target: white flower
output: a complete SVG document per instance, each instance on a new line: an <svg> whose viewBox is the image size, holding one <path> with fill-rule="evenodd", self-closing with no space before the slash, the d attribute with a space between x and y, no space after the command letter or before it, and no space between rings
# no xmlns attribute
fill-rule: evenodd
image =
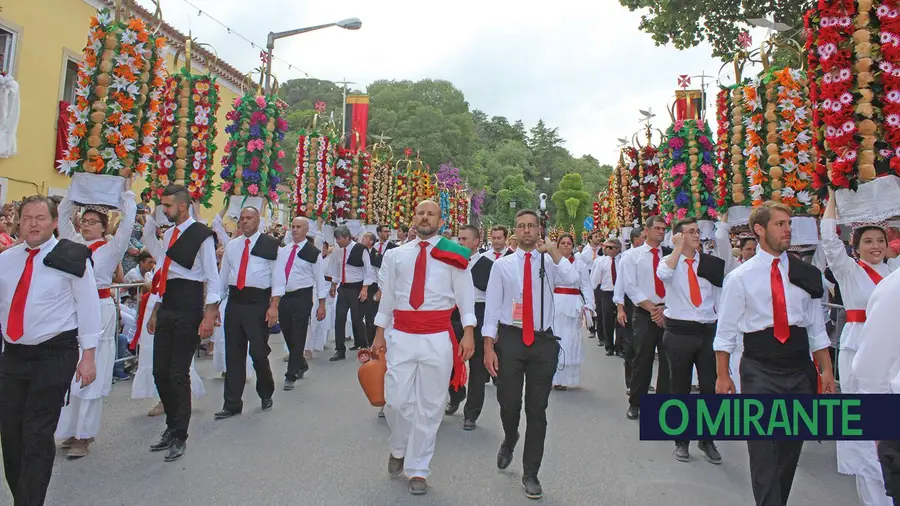
<svg viewBox="0 0 900 506"><path fill-rule="evenodd" d="M121 40L123 44L134 44L137 40L137 33L130 29L126 29L121 36Z"/></svg>
<svg viewBox="0 0 900 506"><path fill-rule="evenodd" d="M811 160L809 152L804 150L805 151L800 151L797 153L798 159L799 162L803 164L808 164L812 161Z"/></svg>
<svg viewBox="0 0 900 506"><path fill-rule="evenodd" d="M134 58L126 53L121 53L114 57L114 60L118 66L133 66L135 62Z"/></svg>
<svg viewBox="0 0 900 506"><path fill-rule="evenodd" d="M806 190L802 190L796 193L797 200L802 204L807 205L811 203L811 197L810 193Z"/></svg>
<svg viewBox="0 0 900 506"><path fill-rule="evenodd" d="M110 159L117 158L114 148L110 147L108 147L103 149L100 153L102 158L106 159Z"/></svg>
<svg viewBox="0 0 900 506"><path fill-rule="evenodd" d="M123 164L119 159L115 158L110 160L110 161L106 163L106 167L111 170L116 171L120 170L123 166Z"/></svg>
<svg viewBox="0 0 900 506"><path fill-rule="evenodd" d="M805 120L807 117L808 112L808 108L804 106L804 107L797 108L794 113L797 120Z"/></svg>
<svg viewBox="0 0 900 506"><path fill-rule="evenodd" d="M57 165L58 171L62 173L69 174L79 165L80 161L76 160L67 160L63 159L57 161ZM69 153L67 149L63 155L67 157Z"/></svg>
<svg viewBox="0 0 900 506"><path fill-rule="evenodd" d="M752 185L751 187L750 185L750 190L752 199L757 199L761 197L763 192L763 189L761 185Z"/></svg>
<svg viewBox="0 0 900 506"><path fill-rule="evenodd" d="M128 80L120 76L115 76L112 83L109 88L115 91L119 91L126 90L130 84Z"/></svg>
<svg viewBox="0 0 900 506"><path fill-rule="evenodd" d="M795 193L793 189L789 187L783 187L782 190L782 197L789 198L794 197Z"/></svg>
<svg viewBox="0 0 900 506"><path fill-rule="evenodd" d="M98 12L97 16L97 20L99 25L105 25L110 24L113 18L111 14L108 10L104 12Z"/></svg>
<svg viewBox="0 0 900 506"><path fill-rule="evenodd" d="M782 165L784 172L790 173L794 171L797 167L796 162L790 161L785 161Z"/></svg>

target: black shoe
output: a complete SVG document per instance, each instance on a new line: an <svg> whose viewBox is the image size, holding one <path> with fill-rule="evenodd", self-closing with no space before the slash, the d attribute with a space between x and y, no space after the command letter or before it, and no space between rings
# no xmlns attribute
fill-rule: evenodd
<svg viewBox="0 0 900 506"><path fill-rule="evenodd" d="M236 416L240 414L240 412L227 409L223 409L223 410L214 414L214 420L221 420Z"/></svg>
<svg viewBox="0 0 900 506"><path fill-rule="evenodd" d="M722 463L722 458L719 452L716 447L715 443L711 441L701 441L698 445L699 449L704 453L706 458L710 463L718 465Z"/></svg>
<svg viewBox="0 0 900 506"><path fill-rule="evenodd" d="M150 446L150 452L156 452L169 449L173 445L174 437L172 433L168 428L162 434L160 439L155 443Z"/></svg>
<svg viewBox="0 0 900 506"><path fill-rule="evenodd" d="M164 462L171 462L179 459L185 454L186 448L186 443L184 439L174 438L171 446L168 450L164 458Z"/></svg>
<svg viewBox="0 0 900 506"><path fill-rule="evenodd" d="M530 499L538 499L542 498L543 494L541 485L539 481L536 476L524 476L522 479L522 483L524 490L525 496Z"/></svg>
<svg viewBox="0 0 900 506"><path fill-rule="evenodd" d="M460 405L459 403L453 403L451 402L446 406L445 411L445 415L451 415L455 414L458 410Z"/></svg>
<svg viewBox="0 0 900 506"><path fill-rule="evenodd" d="M335 362L334 361L345 360L345 352L343 351L336 351L335 354L328 360L333 362Z"/></svg>
<svg viewBox="0 0 900 506"><path fill-rule="evenodd" d="M266 399L262 399L261 403L261 407L263 411L268 411L272 409L273 405L273 400L270 398Z"/></svg>
<svg viewBox="0 0 900 506"><path fill-rule="evenodd" d="M617 351L615 352L616 356L617 356L624 359L625 357L624 352L620 351Z"/></svg>
<svg viewBox="0 0 900 506"><path fill-rule="evenodd" d="M304 376L305 374L308 370L308 366L305 368L301 369L297 375L296 380L301 380Z"/></svg>
<svg viewBox="0 0 900 506"><path fill-rule="evenodd" d="M475 420L465 419L463 425L463 430L467 431L471 431L475 429L476 428L476 424Z"/></svg>
<svg viewBox="0 0 900 506"><path fill-rule="evenodd" d="M502 470L507 468L511 464L513 456L513 450L515 443L511 445L504 441L501 446L498 452L497 459L497 467Z"/></svg>
<svg viewBox="0 0 900 506"><path fill-rule="evenodd" d="M348 348L350 349L348 350L352 351L356 351L360 349L360 346L355 345Z"/></svg>
<svg viewBox="0 0 900 506"><path fill-rule="evenodd" d="M614 356L615 354L616 353L612 350L607 349L606 352L606 356Z"/></svg>
<svg viewBox="0 0 900 506"><path fill-rule="evenodd" d="M295 380L293 379L285 379L283 390L288 391L290 391L294 389L295 385Z"/></svg>
<svg viewBox="0 0 900 506"><path fill-rule="evenodd" d="M627 410L626 417L630 420L636 420L638 419L640 415L640 411L638 407L637 407L631 406L633 407L629 407L628 412Z"/></svg>
<svg viewBox="0 0 900 506"><path fill-rule="evenodd" d="M594 333L589 333L588 339L592 339L596 337L596 334Z"/></svg>
<svg viewBox="0 0 900 506"><path fill-rule="evenodd" d="M626 388L626 396L629 396L629 398L631 394L631 390L630 388Z"/></svg>
<svg viewBox="0 0 900 506"><path fill-rule="evenodd" d="M676 442L675 448L673 452L673 456L677 461L684 462L688 462L690 459L688 448L688 443L682 442Z"/></svg>

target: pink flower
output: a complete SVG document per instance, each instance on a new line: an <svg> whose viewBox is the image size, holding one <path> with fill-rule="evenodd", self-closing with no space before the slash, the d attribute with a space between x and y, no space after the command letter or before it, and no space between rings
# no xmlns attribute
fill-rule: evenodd
<svg viewBox="0 0 900 506"><path fill-rule="evenodd" d="M288 128L288 124L284 118L280 117L276 119L276 128L281 131L286 131Z"/></svg>
<svg viewBox="0 0 900 506"><path fill-rule="evenodd" d="M252 152L258 150L263 150L265 146L264 140L259 139L255 139L248 142L247 147L247 151Z"/></svg>
<svg viewBox="0 0 900 506"><path fill-rule="evenodd" d="M707 178L712 179L715 177L715 170L712 165L708 164L703 164L701 167L701 171Z"/></svg>
<svg viewBox="0 0 900 506"><path fill-rule="evenodd" d="M671 224L671 223L673 219L673 213L670 212L665 215L665 220L667 224Z"/></svg>
<svg viewBox="0 0 900 506"><path fill-rule="evenodd" d="M230 191L233 185L234 184L230 181L226 181L222 183L222 191L226 192Z"/></svg>
<svg viewBox="0 0 900 506"><path fill-rule="evenodd" d="M671 171L672 176L683 176L686 172L686 164L683 162L674 166Z"/></svg>
<svg viewBox="0 0 900 506"><path fill-rule="evenodd" d="M679 137L675 137L669 140L669 146L673 149L681 149L684 147L685 143L684 144L684 139Z"/></svg>
<svg viewBox="0 0 900 506"><path fill-rule="evenodd" d="M270 190L268 194L268 197L270 201L275 201L278 199L278 195L276 191L272 190Z"/></svg>
<svg viewBox="0 0 900 506"><path fill-rule="evenodd" d="M233 104L236 109L242 105L242 101L240 97L235 98L235 99Z"/></svg>
<svg viewBox="0 0 900 506"><path fill-rule="evenodd" d="M254 171L258 170L260 159L258 158L253 158L250 165L250 170Z"/></svg>
<svg viewBox="0 0 900 506"><path fill-rule="evenodd" d="M716 209L712 208L707 208L707 212L710 218L716 219L718 216Z"/></svg>
<svg viewBox="0 0 900 506"><path fill-rule="evenodd" d="M285 157L285 153L283 150L279 150L277 154L277 158L280 159Z"/></svg>
<svg viewBox="0 0 900 506"><path fill-rule="evenodd" d="M685 208L681 208L677 210L677 216L679 220L683 219L685 218L687 213L687 209Z"/></svg>
<svg viewBox="0 0 900 506"><path fill-rule="evenodd" d="M255 100L258 107L263 108L265 108L267 104L266 98L263 96L257 96Z"/></svg>
<svg viewBox="0 0 900 506"><path fill-rule="evenodd" d="M257 185L255 184L250 184L247 189L249 194L253 195L257 195L259 189ZM262 97L257 97L260 98Z"/></svg>
<svg viewBox="0 0 900 506"><path fill-rule="evenodd" d="M683 120L679 120L675 122L674 126L674 130L675 132L679 132L684 126L684 122Z"/></svg>

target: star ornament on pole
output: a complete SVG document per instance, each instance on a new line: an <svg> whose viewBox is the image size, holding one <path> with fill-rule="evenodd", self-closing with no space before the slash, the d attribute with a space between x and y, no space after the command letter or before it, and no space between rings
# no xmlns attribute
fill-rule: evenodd
<svg viewBox="0 0 900 506"><path fill-rule="evenodd" d="M326 109L326 103L323 101L317 101L314 106L315 109L317 113L324 113Z"/></svg>
<svg viewBox="0 0 900 506"><path fill-rule="evenodd" d="M690 85L691 84L691 80L690 76L686 75L680 75L678 78L678 87L679 87L686 90Z"/></svg>
<svg viewBox="0 0 900 506"><path fill-rule="evenodd" d="M741 48L745 50L751 46L752 42L752 38L748 31L744 30L738 36L738 42Z"/></svg>
<svg viewBox="0 0 900 506"><path fill-rule="evenodd" d="M264 51L261 51L260 54L260 59L263 64L267 64L269 60L268 54Z"/></svg>

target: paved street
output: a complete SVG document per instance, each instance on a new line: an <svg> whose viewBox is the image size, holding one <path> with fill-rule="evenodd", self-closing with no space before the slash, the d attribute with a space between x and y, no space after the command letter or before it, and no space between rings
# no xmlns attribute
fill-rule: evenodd
<svg viewBox="0 0 900 506"><path fill-rule="evenodd" d="M130 382L116 384L105 405L101 434L88 457L76 462L58 458L47 501L48 506L239 505L491 505L527 505L520 483L522 441L516 449L514 462L507 471L497 471L494 460L502 436L494 387L488 386L486 408L475 431L463 432L461 414L445 418L439 434L428 495L414 498L407 493L405 478L390 479L386 471L388 427L368 404L356 380L357 361L329 363L327 350L311 361L311 370L292 393L280 391L283 349L280 336L272 336L272 360L278 385L273 411L262 414L252 383L246 385L244 414L232 419L214 422L212 414L221 407L223 383L207 357L197 360L197 369L204 378L207 395L194 403L187 456L173 464L163 463L163 455L147 449L163 429L163 419L145 416L155 402L130 400ZM552 393L548 412L549 428L541 478L545 492L544 505L682 506L752 505L745 443L719 443L724 462L720 467L707 463L693 444L691 463L678 463L671 458L672 443L638 441L638 423L626 420L621 358L606 357L593 340L585 339L586 360L581 372L582 389ZM791 506L849 506L858 504L853 479L836 474L834 443L806 444L791 498ZM3 486L0 504L12 504Z"/></svg>

